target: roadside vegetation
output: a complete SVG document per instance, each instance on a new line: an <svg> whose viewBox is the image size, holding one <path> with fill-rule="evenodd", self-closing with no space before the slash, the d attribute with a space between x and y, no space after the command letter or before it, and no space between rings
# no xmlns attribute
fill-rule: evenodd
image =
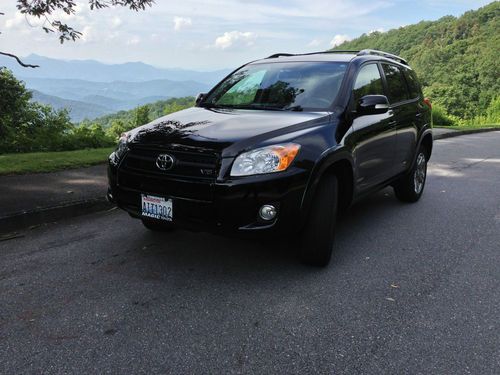
<svg viewBox="0 0 500 375"><path fill-rule="evenodd" d="M95 165L105 162L110 153L113 151L114 147L108 147L107 148L87 149L83 150L52 152L20 153L0 155L0 175L43 172L50 172L65 169Z"/></svg>
<svg viewBox="0 0 500 375"><path fill-rule="evenodd" d="M500 2L496 1L475 11L470 11L458 18L447 16L435 21L425 21L385 32L373 32L342 44L335 48L339 50L359 50L368 48L386 51L402 56L407 59L418 75L423 85L425 95L433 102L434 125L461 126L480 126L500 123L500 86L498 58L500 51Z"/></svg>

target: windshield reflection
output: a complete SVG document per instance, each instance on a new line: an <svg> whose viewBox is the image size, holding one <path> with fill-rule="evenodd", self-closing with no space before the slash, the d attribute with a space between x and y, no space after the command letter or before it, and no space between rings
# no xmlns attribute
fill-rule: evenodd
<svg viewBox="0 0 500 375"><path fill-rule="evenodd" d="M347 63L331 62L287 62L283 63L258 63L245 66L222 81L202 104L203 107L212 108L262 109L269 110L292 110L296 111L307 110L323 111L331 107L338 93L347 67Z"/></svg>

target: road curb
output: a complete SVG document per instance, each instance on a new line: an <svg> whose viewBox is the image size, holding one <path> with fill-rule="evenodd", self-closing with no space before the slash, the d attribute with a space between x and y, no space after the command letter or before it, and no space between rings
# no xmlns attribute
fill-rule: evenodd
<svg viewBox="0 0 500 375"><path fill-rule="evenodd" d="M101 197L82 201L72 202L63 205L27 211L4 217L0 217L0 233L7 233L37 225L86 214L104 210L112 207L113 205L104 197Z"/></svg>
<svg viewBox="0 0 500 375"><path fill-rule="evenodd" d="M444 139L449 138L465 135L480 133L495 131L500 131L500 128L488 128L484 129L466 130L451 131L446 133L445 133L437 135L434 135L434 140Z"/></svg>

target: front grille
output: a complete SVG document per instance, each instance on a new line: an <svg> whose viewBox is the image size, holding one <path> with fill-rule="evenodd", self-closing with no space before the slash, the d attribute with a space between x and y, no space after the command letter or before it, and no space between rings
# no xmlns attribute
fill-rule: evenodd
<svg viewBox="0 0 500 375"><path fill-rule="evenodd" d="M134 146L127 153L119 167L117 177L117 183L120 188L131 192L156 194L164 196L198 200L203 201L212 201L213 183L216 179L219 162L219 156L214 152L199 151L194 149L164 149L140 147ZM166 171L160 169L155 165L159 154L170 154L175 160L173 168Z"/></svg>
<svg viewBox="0 0 500 375"><path fill-rule="evenodd" d="M174 149L143 148L135 146L127 154L120 167L123 170L162 177L166 176L178 178L210 181L216 179L218 160L218 155L214 152L199 151L195 149L184 150ZM167 154L173 157L175 161L171 169L164 171L158 168L156 164L157 159L160 154Z"/></svg>

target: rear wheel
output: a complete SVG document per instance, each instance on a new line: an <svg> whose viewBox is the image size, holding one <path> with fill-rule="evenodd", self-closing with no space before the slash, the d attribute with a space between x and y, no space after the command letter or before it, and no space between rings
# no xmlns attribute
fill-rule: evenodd
<svg viewBox="0 0 500 375"><path fill-rule="evenodd" d="M148 229L152 231L161 232L169 232L175 229L174 225L168 222L163 222L158 220L150 219L141 219L143 225Z"/></svg>
<svg viewBox="0 0 500 375"><path fill-rule="evenodd" d="M427 173L427 166L428 154L426 151L425 147L421 147L418 152L416 160L410 172L397 181L393 186L396 197L403 202L415 202L419 200L424 190Z"/></svg>
<svg viewBox="0 0 500 375"><path fill-rule="evenodd" d="M333 249L335 234L335 227L337 215L338 197L338 183L336 175L325 175L321 180L319 184L313 201L307 223L302 234L299 256L302 262L310 265L322 267L326 266L330 261Z"/></svg>

